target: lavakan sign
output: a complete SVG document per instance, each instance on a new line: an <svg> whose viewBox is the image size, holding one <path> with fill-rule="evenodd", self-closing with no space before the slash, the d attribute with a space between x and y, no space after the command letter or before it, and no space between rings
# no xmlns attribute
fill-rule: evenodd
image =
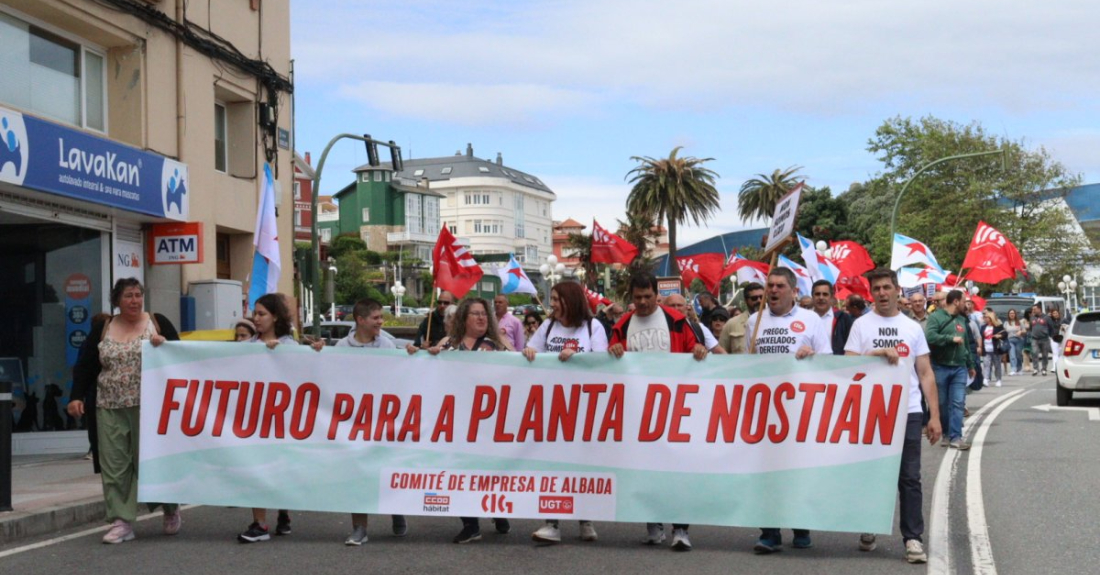
<svg viewBox="0 0 1100 575"><path fill-rule="evenodd" d="M149 256L148 261L153 265L203 263L203 238L201 222L154 224L151 229L150 238L148 245Z"/></svg>

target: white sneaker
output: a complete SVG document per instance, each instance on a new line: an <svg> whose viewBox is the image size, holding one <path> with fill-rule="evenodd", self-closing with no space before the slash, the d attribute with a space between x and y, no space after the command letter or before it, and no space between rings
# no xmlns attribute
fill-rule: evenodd
<svg viewBox="0 0 1100 575"><path fill-rule="evenodd" d="M673 530L673 538L671 548L676 551L690 551L692 548L687 530L682 528L678 528Z"/></svg>
<svg viewBox="0 0 1100 575"><path fill-rule="evenodd" d="M665 540L664 526L660 523L647 523L647 535L643 542L644 544L651 545L657 545L661 543Z"/></svg>
<svg viewBox="0 0 1100 575"><path fill-rule="evenodd" d="M133 540L135 537L132 527L128 522L117 518L112 524L112 528L106 533L102 539L103 543L110 544L119 544L128 541Z"/></svg>
<svg viewBox="0 0 1100 575"><path fill-rule="evenodd" d="M587 541L589 542L597 540L598 536L593 524L591 521L580 521L580 537L582 541Z"/></svg>
<svg viewBox="0 0 1100 575"><path fill-rule="evenodd" d="M532 539L538 542L557 543L561 541L560 531L559 527L550 523L546 523L532 534Z"/></svg>
<svg viewBox="0 0 1100 575"><path fill-rule="evenodd" d="M905 542L906 552L906 561L912 564L922 564L927 562L927 555L920 540L912 539Z"/></svg>
<svg viewBox="0 0 1100 575"><path fill-rule="evenodd" d="M1002 386L1002 382L1001 380L997 380L995 383L995 387L1000 387Z"/></svg>

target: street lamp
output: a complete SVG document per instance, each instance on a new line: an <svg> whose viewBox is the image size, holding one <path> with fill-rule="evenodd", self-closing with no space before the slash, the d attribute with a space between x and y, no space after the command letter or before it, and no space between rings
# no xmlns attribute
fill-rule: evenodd
<svg viewBox="0 0 1100 575"><path fill-rule="evenodd" d="M575 270L575 275L583 286L585 282L586 272L583 265Z"/></svg>
<svg viewBox="0 0 1100 575"><path fill-rule="evenodd" d="M333 257L327 258L329 266L327 271L329 272L326 284L326 296L330 303L330 321L336 321L335 311L336 307L335 300L335 278L338 271Z"/></svg>
<svg viewBox="0 0 1100 575"><path fill-rule="evenodd" d="M406 288L402 284L398 278L391 289L391 293L394 295L396 303L395 310L395 317L401 317L402 299L406 292Z"/></svg>
<svg viewBox="0 0 1100 575"><path fill-rule="evenodd" d="M1062 281L1057 284L1058 289L1065 297L1065 302L1067 310L1073 310L1076 306L1074 301L1076 296L1077 283L1073 277L1067 274L1063 276Z"/></svg>
<svg viewBox="0 0 1100 575"><path fill-rule="evenodd" d="M564 264L559 262L555 255L551 254L546 257L546 263L540 265L539 269L541 273L546 281L546 290L547 304L550 299L550 287L560 279L565 270Z"/></svg>
<svg viewBox="0 0 1100 575"><path fill-rule="evenodd" d="M982 152L969 153L950 156L938 159L927 164L921 168L911 177L907 180L901 189L895 201L892 213L890 233L890 241L893 242L896 228L896 217L900 201L910 184L923 173L934 166L948 161L995 154L1002 154L1002 171L1007 170L1007 147L1002 149Z"/></svg>

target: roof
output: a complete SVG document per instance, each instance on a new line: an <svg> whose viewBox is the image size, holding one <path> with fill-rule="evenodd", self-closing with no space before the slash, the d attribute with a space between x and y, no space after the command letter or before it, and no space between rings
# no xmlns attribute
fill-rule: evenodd
<svg viewBox="0 0 1100 575"><path fill-rule="evenodd" d="M677 257L707 253L720 253L727 257L736 250L746 246L759 247L763 236L768 232L768 228L759 228L736 231L715 236L687 246L677 248ZM655 259L655 269L659 272L664 272L668 255L663 255Z"/></svg>
<svg viewBox="0 0 1100 575"><path fill-rule="evenodd" d="M578 222L572 218L568 218L564 221L555 224L555 227L564 228L586 228L587 226Z"/></svg>
<svg viewBox="0 0 1100 575"><path fill-rule="evenodd" d="M431 182L448 181L463 178L481 178L488 177L504 179L518 185L537 190L554 195L553 191L538 178L528 173L488 160L481 159L472 155L472 149L468 146L467 154L430 158L404 160L404 170L397 173L398 177L408 178L417 181L426 178ZM378 166L362 165L354 169L355 173L379 169L392 169L390 162L383 162ZM450 168L447 173L443 173L446 168Z"/></svg>
<svg viewBox="0 0 1100 575"><path fill-rule="evenodd" d="M315 171L305 160L305 159L295 151L294 156L294 166L302 175L302 176L311 180L315 179Z"/></svg>
<svg viewBox="0 0 1100 575"><path fill-rule="evenodd" d="M1088 222L1094 222L1100 219L1100 184L1090 184L1071 188L1065 199L1067 204L1079 223L1083 225Z"/></svg>

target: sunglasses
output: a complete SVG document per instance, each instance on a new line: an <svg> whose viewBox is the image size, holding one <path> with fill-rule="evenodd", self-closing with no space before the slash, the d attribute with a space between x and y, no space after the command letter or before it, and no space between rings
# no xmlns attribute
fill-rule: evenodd
<svg viewBox="0 0 1100 575"><path fill-rule="evenodd" d="M763 295L756 295L754 296L748 296L747 299L749 301L755 301L763 299Z"/></svg>
<svg viewBox="0 0 1100 575"><path fill-rule="evenodd" d="M437 300L437 305L451 305L455 302L451 301L447 301L439 300L438 302Z"/></svg>

